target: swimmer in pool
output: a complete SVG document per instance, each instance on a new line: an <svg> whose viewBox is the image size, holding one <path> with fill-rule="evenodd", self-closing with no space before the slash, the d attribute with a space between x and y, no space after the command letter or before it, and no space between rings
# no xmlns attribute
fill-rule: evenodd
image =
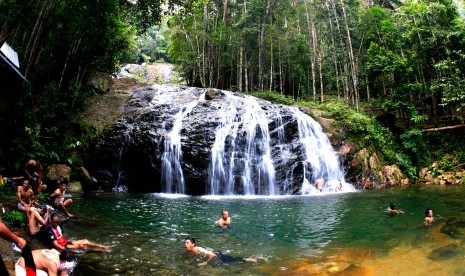
<svg viewBox="0 0 465 276"><path fill-rule="evenodd" d="M222 228L224 229L229 228L229 227L231 223L231 219L227 210L223 210L222 213L222 217L217 221L217 225Z"/></svg>
<svg viewBox="0 0 465 276"><path fill-rule="evenodd" d="M394 215L397 214L405 213L405 211L400 209L397 209L395 204L393 203L391 203L389 207L387 209L387 213L390 214Z"/></svg>
<svg viewBox="0 0 465 276"><path fill-rule="evenodd" d="M424 223L426 227L431 227L433 224L434 220L433 213L432 209L428 208L427 208L425 212L425 218Z"/></svg>
<svg viewBox="0 0 465 276"><path fill-rule="evenodd" d="M238 262L236 263L251 262L256 263L258 259L252 258L233 257L223 254L220 252L214 252L201 247L196 246L195 238L191 237L186 237L184 241L184 246L187 253L192 254L200 255L202 258L206 258L206 260L198 264L198 266L203 266L208 264L212 260L216 258L221 262L225 263L229 263Z"/></svg>

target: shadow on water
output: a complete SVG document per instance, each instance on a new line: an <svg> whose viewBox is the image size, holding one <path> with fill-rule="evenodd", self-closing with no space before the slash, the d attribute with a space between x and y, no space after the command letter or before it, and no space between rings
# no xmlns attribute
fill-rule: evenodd
<svg viewBox="0 0 465 276"><path fill-rule="evenodd" d="M297 275L341 273L351 275L422 275L426 274L447 275L463 275L465 271L462 267L465 248L465 204L461 201L465 194L464 189L445 189L441 190L404 190L374 191L309 197L242 198L162 197L158 195L126 195L111 197L84 197L76 196L72 208L79 218L65 225L65 232L72 239L84 238L101 243L113 245L110 253L86 253L78 256L79 264L73 275L219 275L238 273L252 275ZM251 257L264 257L257 265L250 264L224 265L214 264L204 267L196 267L199 260L186 254L183 247L183 240L186 235L194 236L199 246L211 248L232 256ZM220 216L223 209L228 209L232 220L232 227L224 232L215 226L215 222ZM432 228L423 227L424 211L428 206L434 210L436 222ZM394 216L387 215L385 211L390 202L395 202L398 208L405 209L407 213Z"/></svg>

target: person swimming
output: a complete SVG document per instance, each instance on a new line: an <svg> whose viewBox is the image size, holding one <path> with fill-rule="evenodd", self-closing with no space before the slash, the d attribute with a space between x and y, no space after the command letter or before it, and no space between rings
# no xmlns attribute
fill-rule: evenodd
<svg viewBox="0 0 465 276"><path fill-rule="evenodd" d="M387 213L390 214L398 214L405 213L405 211L400 209L397 209L395 204L393 203L391 203L389 207L387 209Z"/></svg>
<svg viewBox="0 0 465 276"><path fill-rule="evenodd" d="M431 227L433 225L434 221L433 213L432 209L428 208L425 210L425 214L424 225L427 227Z"/></svg>
<svg viewBox="0 0 465 276"><path fill-rule="evenodd" d="M227 210L223 210L222 212L222 216L221 217L217 222L218 227L221 227L222 229L226 229L230 227L231 221L231 217L230 219L229 212Z"/></svg>
<svg viewBox="0 0 465 276"><path fill-rule="evenodd" d="M216 259L223 263L231 263L238 262L236 263L251 262L256 263L258 259L254 258L249 258L235 257L223 254L219 251L215 252L210 250L208 250L202 247L196 246L196 242L195 238L189 236L184 239L184 246L187 253L199 255L203 258L206 258L206 260L198 264L198 266L203 266L209 263L211 260Z"/></svg>

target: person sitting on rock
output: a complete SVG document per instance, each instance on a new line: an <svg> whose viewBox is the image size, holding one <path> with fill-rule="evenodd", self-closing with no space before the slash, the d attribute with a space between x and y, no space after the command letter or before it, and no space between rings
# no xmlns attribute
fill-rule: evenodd
<svg viewBox="0 0 465 276"><path fill-rule="evenodd" d="M73 200L69 198L65 200L65 193L67 188L67 184L68 182L66 178L60 178L58 182L59 186L58 187L49 197L53 199L54 199L54 203L56 207L64 212L69 218L73 218L75 216L68 212L67 207L68 207L72 204Z"/></svg>
<svg viewBox="0 0 465 276"><path fill-rule="evenodd" d="M30 235L34 238L36 238L42 241L43 239L44 241L47 236L47 232L46 227L48 226L49 222L49 215L51 207L52 206L42 205L38 208L32 207L30 209L30 215L28 223Z"/></svg>
<svg viewBox="0 0 465 276"><path fill-rule="evenodd" d="M318 178L315 183L315 188L318 190L316 191L322 192L323 190L324 182L322 178Z"/></svg>
<svg viewBox="0 0 465 276"><path fill-rule="evenodd" d="M27 219L29 220L30 214L30 208L36 203L34 195L34 193L31 188L30 190L29 180L25 179L24 178L23 183L23 184L18 186L17 189L17 195L18 205L17 203L18 210L25 212L26 214Z"/></svg>

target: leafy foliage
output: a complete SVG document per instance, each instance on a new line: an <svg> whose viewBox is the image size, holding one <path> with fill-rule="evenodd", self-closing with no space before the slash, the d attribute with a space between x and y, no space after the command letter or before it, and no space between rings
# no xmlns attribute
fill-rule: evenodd
<svg viewBox="0 0 465 276"><path fill-rule="evenodd" d="M15 210L11 210L2 215L2 220L6 222L6 223L10 225L21 226L26 226L27 222L26 216L25 216L24 212L19 211Z"/></svg>

